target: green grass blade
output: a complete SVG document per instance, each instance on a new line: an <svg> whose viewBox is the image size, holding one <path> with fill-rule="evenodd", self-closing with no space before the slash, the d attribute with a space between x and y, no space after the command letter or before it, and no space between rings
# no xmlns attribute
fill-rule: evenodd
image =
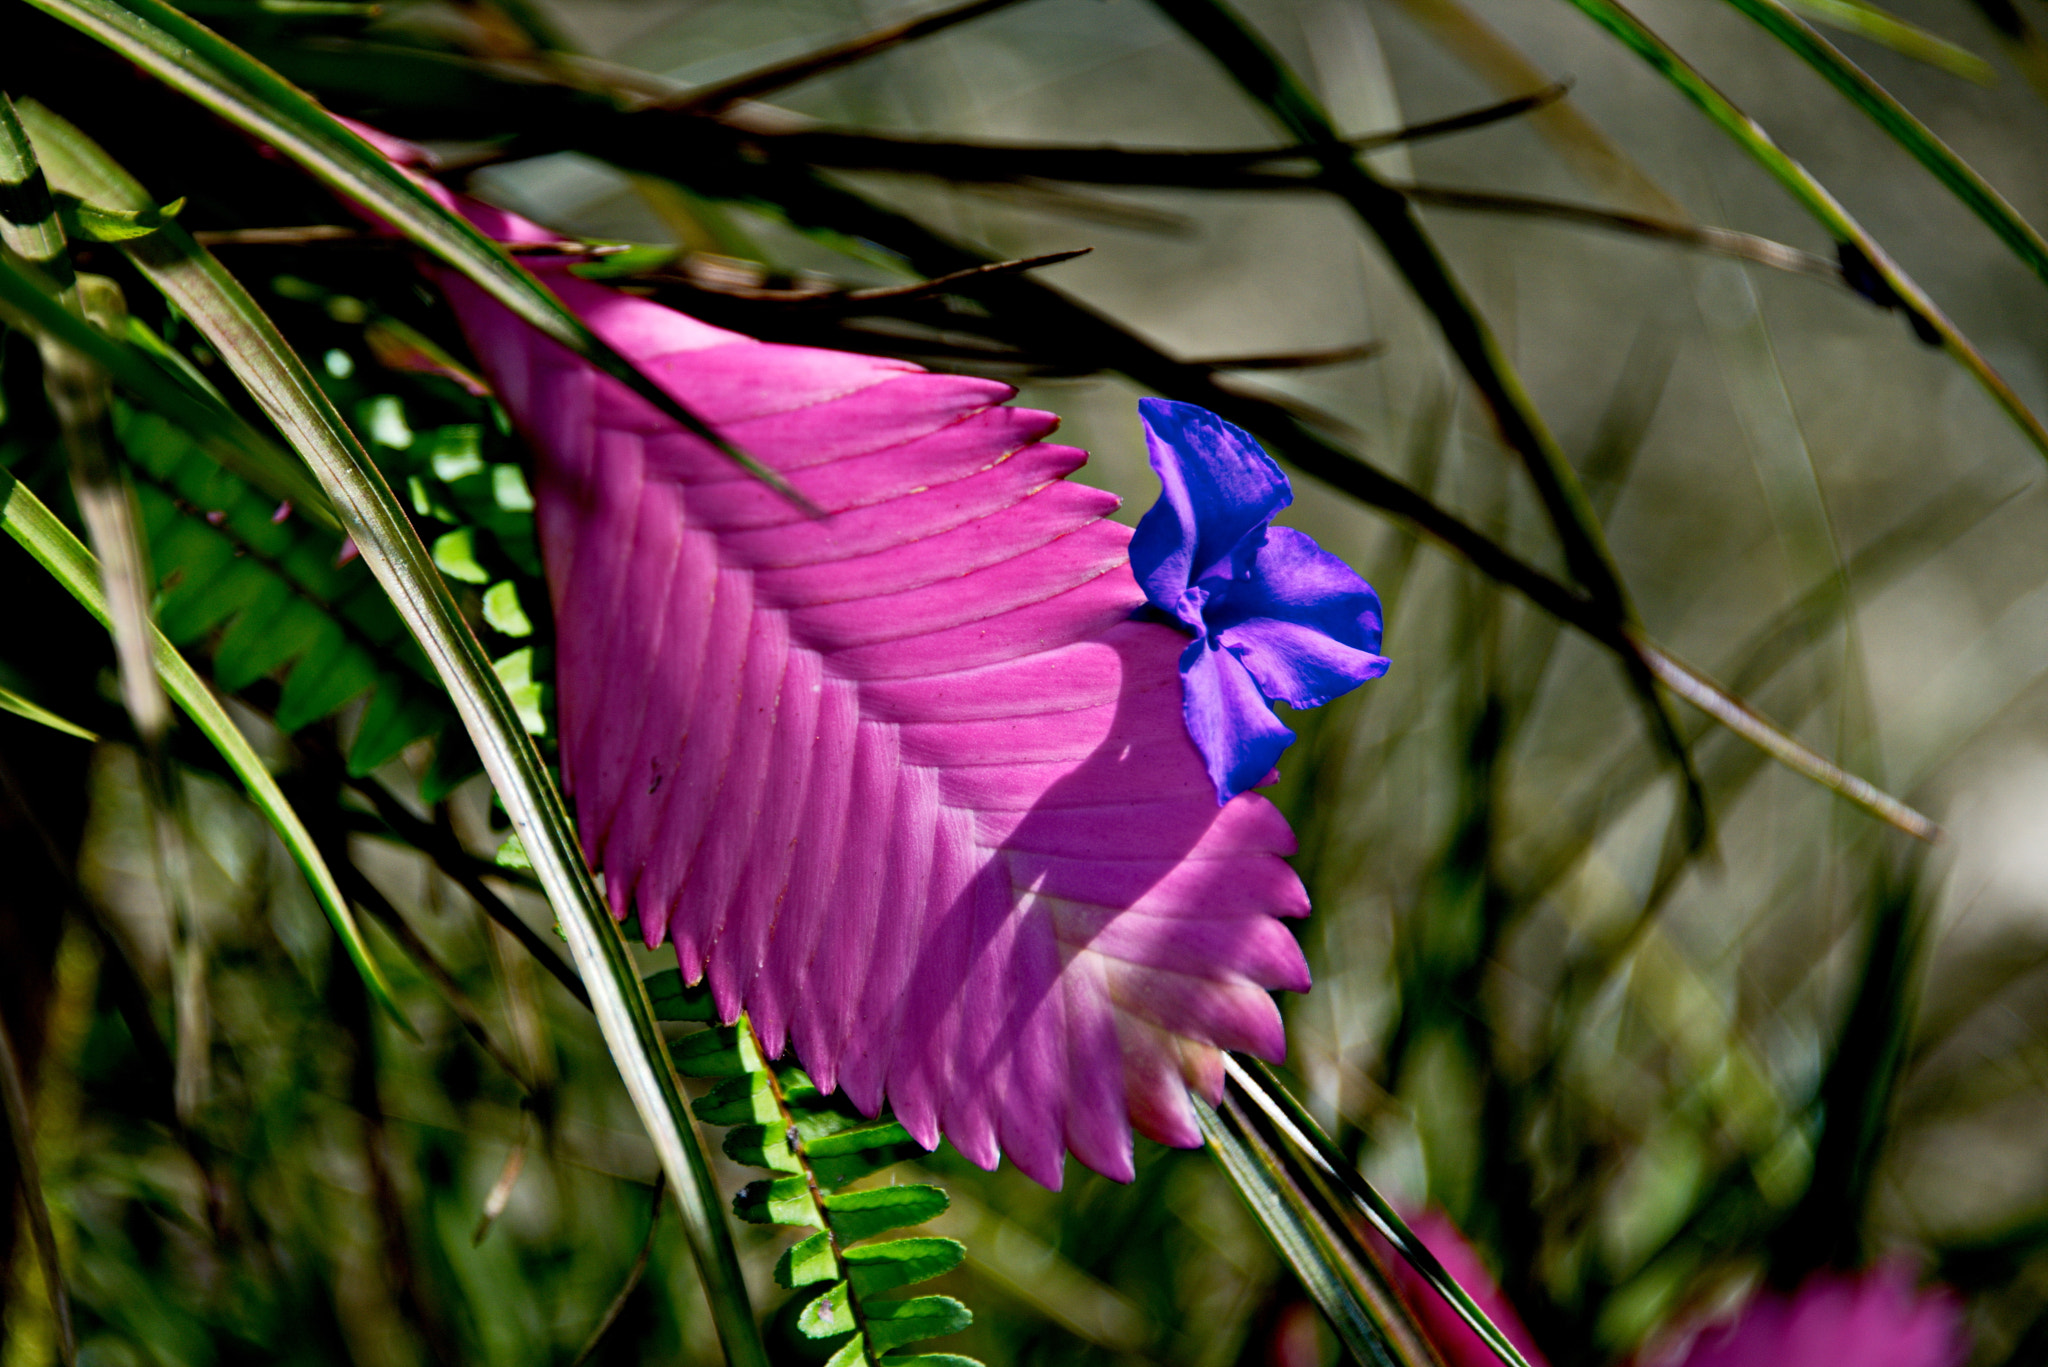
<svg viewBox="0 0 2048 1367"><path fill-rule="evenodd" d="M249 742L192 667L161 633L152 629L156 667L168 693L221 754L298 865L371 994L408 1033L413 1033L314 840ZM104 626L110 620L97 565L88 550L34 494L11 475L0 471L0 524Z"/></svg>
<svg viewBox="0 0 2048 1367"><path fill-rule="evenodd" d="M581 853L566 808L503 685L389 487L313 376L241 284L204 249L177 245L182 259L157 261L158 268L178 271L181 308L319 476L352 539L442 680L559 918L605 1039L678 1197L721 1339L734 1367L765 1367L766 1361L716 1189L645 991Z"/></svg>
<svg viewBox="0 0 2048 1367"><path fill-rule="evenodd" d="M1812 67L1935 176L1952 194L1978 216L2038 276L2048 283L2048 242L2009 202L1894 97L1779 0L1727 0Z"/></svg>
<svg viewBox="0 0 2048 1367"><path fill-rule="evenodd" d="M1400 191L1374 177L1344 140L1303 82L1223 0L1154 0L1158 7L1211 55L1256 102L1322 164L1321 186L1347 201L1432 317L1489 409L1502 441L1519 457L1538 492L1561 543L1568 567L1601 611L1622 627L1634 626L1634 610L1600 526L1571 465L1540 416L1490 328L1471 303ZM1656 741L1667 751L1683 777L1694 833L1704 839L1706 819L1702 790L1673 712L1642 657L1625 651L1619 658Z"/></svg>
<svg viewBox="0 0 2048 1367"><path fill-rule="evenodd" d="M0 709L58 731L91 742L100 740L98 734L84 728L8 689L0 686Z"/></svg>
<svg viewBox="0 0 2048 1367"><path fill-rule="evenodd" d="M36 7L118 51L166 83L297 162L332 189L378 214L403 234L475 282L501 304L554 341L587 360L798 505L810 508L779 476L738 450L599 338L549 290L464 219L440 205L416 183L294 85L211 30L159 0L30 0Z"/></svg>
<svg viewBox="0 0 2048 1367"><path fill-rule="evenodd" d="M1352 1358L1363 1367L1429 1367L1432 1358L1411 1326L1403 1326L1412 1342L1399 1347L1379 1312L1388 1302L1362 1283L1357 1270L1331 1246L1331 1232L1275 1151L1260 1142L1231 1111L1234 1100L1226 1095L1223 1115L1197 1095L1190 1100L1205 1142L1218 1164L1325 1317Z"/></svg>
<svg viewBox="0 0 2048 1367"><path fill-rule="evenodd" d="M1290 1143L1350 1196L1366 1219L1431 1285L1502 1361L1512 1367L1530 1367L1518 1349L1470 1297L1386 1201L1357 1172L1265 1064L1226 1053L1226 1076L1268 1117Z"/></svg>
<svg viewBox="0 0 2048 1367"><path fill-rule="evenodd" d="M1749 154L1840 242L1858 250L1900 303L1924 321L1944 346L1976 379L2043 455L2048 457L2048 429L1921 288L1862 227L1832 193L1773 141L1769 134L1617 0L1567 0L1637 54Z"/></svg>
<svg viewBox="0 0 2048 1367"><path fill-rule="evenodd" d="M1980 85L1991 86L1998 76L1991 64L1964 47L1909 22L1865 0L1792 0L1792 8L1803 12L1812 19L1886 47L1899 54L1937 68Z"/></svg>

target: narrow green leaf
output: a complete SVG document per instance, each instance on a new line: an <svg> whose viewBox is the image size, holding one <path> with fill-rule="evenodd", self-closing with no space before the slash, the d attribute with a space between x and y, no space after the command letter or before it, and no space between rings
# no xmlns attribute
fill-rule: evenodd
<svg viewBox="0 0 2048 1367"><path fill-rule="evenodd" d="M683 1036L670 1044L669 1049L676 1070L685 1076L700 1077L736 1077L760 1070L762 1062L749 1033L744 1033L734 1026L715 1026Z"/></svg>
<svg viewBox="0 0 2048 1367"><path fill-rule="evenodd" d="M493 500L501 510L516 513L532 513L536 504L523 472L518 466L506 463L491 466Z"/></svg>
<svg viewBox="0 0 2048 1367"><path fill-rule="evenodd" d="M62 207L66 230L77 238L106 243L120 243L146 236L159 230L182 210L186 200L181 198L159 208L154 206L134 209L109 208L74 199Z"/></svg>
<svg viewBox="0 0 2048 1367"><path fill-rule="evenodd" d="M1371 1298L1331 1250L1301 1198L1270 1153L1248 1142L1198 1095L1190 1099L1206 1143L1218 1163L1357 1363L1364 1367L1422 1367L1430 1361L1427 1351L1404 1355L1397 1350L1371 1307Z"/></svg>
<svg viewBox="0 0 2048 1367"><path fill-rule="evenodd" d="M727 1157L738 1164L789 1173L800 1173L805 1170L790 1146L788 1128L777 1116L774 1123L735 1125L727 1131L722 1142L722 1148Z"/></svg>
<svg viewBox="0 0 2048 1367"><path fill-rule="evenodd" d="M1719 91L1701 73L1616 0L1568 0L1650 65L1787 189L1800 204L1840 242L1855 250L1894 299L1922 321L1957 360L1968 370L2044 456L2048 456L2048 429L1909 275L1879 245L1820 182L1775 144L1767 132Z"/></svg>
<svg viewBox="0 0 2048 1367"><path fill-rule="evenodd" d="M955 1354L919 1354L892 1356L886 1360L887 1367L985 1367L979 1360Z"/></svg>
<svg viewBox="0 0 2048 1367"><path fill-rule="evenodd" d="M817 1228L824 1224L805 1178L798 1176L755 1181L742 1188L733 1199L733 1210L741 1219L758 1224L775 1224Z"/></svg>
<svg viewBox="0 0 2048 1367"><path fill-rule="evenodd" d="M945 1212L951 1202L942 1188L927 1184L871 1188L857 1192L829 1194L823 1198L830 1222L842 1245L852 1244L889 1230L922 1224Z"/></svg>
<svg viewBox="0 0 2048 1367"><path fill-rule="evenodd" d="M876 1351L883 1352L909 1343L959 1332L972 1324L973 1316L966 1306L954 1298L934 1295L894 1301L865 1302L863 1308L869 1345Z"/></svg>
<svg viewBox="0 0 2048 1367"><path fill-rule="evenodd" d="M473 529L463 527L442 535L434 541L432 553L436 566L449 577L466 583L481 584L488 583L491 577L477 560Z"/></svg>
<svg viewBox="0 0 2048 1367"><path fill-rule="evenodd" d="M784 1252L775 1266L774 1277L778 1284L792 1290L839 1277L839 1264L833 1250L832 1235L824 1230L803 1239Z"/></svg>
<svg viewBox="0 0 2048 1367"><path fill-rule="evenodd" d="M804 1151L820 1184L829 1189L835 1189L874 1172L922 1155L926 1151L895 1121L886 1121L879 1124L841 1129L819 1138L805 1138Z"/></svg>
<svg viewBox="0 0 2048 1367"><path fill-rule="evenodd" d="M770 1124L783 1122L783 1112L776 1100L772 1079L765 1072L750 1072L719 1082L705 1095L692 1103L693 1112L705 1123L724 1126L747 1124Z"/></svg>
<svg viewBox="0 0 2048 1367"><path fill-rule="evenodd" d="M219 751L302 870L349 957L376 1000L410 1034L415 1033L398 1006L332 874L309 833L252 747L190 665L158 630L153 641L157 668L171 697ZM25 487L6 471L0 471L0 524L103 625L109 616L96 564L84 545Z"/></svg>
<svg viewBox="0 0 2048 1367"><path fill-rule="evenodd" d="M491 627L503 634L514 637L530 636L534 629L521 604L516 586L510 579L492 585L483 595L481 608L484 619Z"/></svg>
<svg viewBox="0 0 2048 1367"><path fill-rule="evenodd" d="M844 1255L849 1277L858 1295L862 1297L927 1280L950 1271L964 1260L966 1249L959 1241L941 1237L917 1237L864 1246L850 1250Z"/></svg>
<svg viewBox="0 0 2048 1367"><path fill-rule="evenodd" d="M857 1128L848 1129L807 1141L804 1146L806 1154L814 1158L848 1156L876 1149L889 1148L915 1142L901 1124L892 1119Z"/></svg>
<svg viewBox="0 0 2048 1367"><path fill-rule="evenodd" d="M853 1331L857 1328L851 1307L849 1285L843 1281L836 1284L807 1304L799 1314L797 1324L800 1331L810 1338L828 1338Z"/></svg>
<svg viewBox="0 0 2048 1367"><path fill-rule="evenodd" d="M36 7L115 49L167 84L296 161L333 190L375 212L410 239L469 278L522 320L600 369L802 508L811 508L780 476L743 454L601 340L549 290L461 216L450 211L302 91L211 30L160 0L30 0Z"/></svg>
<svg viewBox="0 0 2048 1367"><path fill-rule="evenodd" d="M97 734L64 718L57 714L4 687L0 687L0 711L5 711L66 734L91 742L100 740Z"/></svg>
<svg viewBox="0 0 2048 1367"><path fill-rule="evenodd" d="M1986 87L1996 84L1997 73L1991 64L1971 51L1864 0L1793 0L1793 8L1820 22L1889 48L1895 52Z"/></svg>
<svg viewBox="0 0 2048 1367"><path fill-rule="evenodd" d="M296 596L282 579L272 578L248 609L227 630L214 656L215 681L227 692L238 692L304 653L325 623L324 617Z"/></svg>
<svg viewBox="0 0 2048 1367"><path fill-rule="evenodd" d="M685 984L678 969L658 971L642 980L657 1018L663 1020L714 1023L718 1015L707 984L702 982L693 986ZM720 1124L734 1123L727 1121L711 1121Z"/></svg>
<svg viewBox="0 0 2048 1367"><path fill-rule="evenodd" d="M383 675L349 745L347 764L350 777L365 777L395 757L409 744L438 730L445 723L446 713L427 699L410 695L406 684L390 674Z"/></svg>
<svg viewBox="0 0 2048 1367"><path fill-rule="evenodd" d="M481 428L473 424L443 426L436 432L428 458L429 466L436 478L449 483L483 471L486 465L481 453Z"/></svg>
<svg viewBox="0 0 2048 1367"><path fill-rule="evenodd" d="M547 734L547 717L543 702L544 687L534 676L534 651L529 647L512 653L492 663L493 669L505 690L527 735L540 736Z"/></svg>
<svg viewBox="0 0 2048 1367"><path fill-rule="evenodd" d="M825 1367L873 1367L871 1360L867 1355L864 1340L856 1335L843 1345L826 1360Z"/></svg>
<svg viewBox="0 0 2048 1367"><path fill-rule="evenodd" d="M1510 1339L1493 1323L1393 1209L1360 1175L1264 1063L1225 1053L1226 1076L1261 1108L1299 1150L1351 1197L1365 1217L1432 1286L1502 1361L1512 1367L1530 1367Z"/></svg>
<svg viewBox="0 0 2048 1367"><path fill-rule="evenodd" d="M321 632L287 677L274 718L280 729L290 733L327 716L377 685L380 676L375 659L349 639L339 623L330 618L322 625Z"/></svg>
<svg viewBox="0 0 2048 1367"><path fill-rule="evenodd" d="M2048 283L2048 242L2009 202L1894 97L1779 0L1727 0L1819 73L1932 174L1960 201L1982 220L2044 283Z"/></svg>

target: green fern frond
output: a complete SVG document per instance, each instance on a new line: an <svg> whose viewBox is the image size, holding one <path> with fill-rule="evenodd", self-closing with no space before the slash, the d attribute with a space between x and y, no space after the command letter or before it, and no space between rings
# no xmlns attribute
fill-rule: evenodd
<svg viewBox="0 0 2048 1367"><path fill-rule="evenodd" d="M671 1042L671 1053L678 1073L718 1081L692 1108L701 1122L727 1128L722 1149L735 1162L779 1174L747 1184L734 1196L733 1211L749 1223L789 1225L816 1231L787 1249L774 1269L777 1284L812 1296L796 1316L797 1329L832 1352L826 1367L980 1367L976 1360L952 1354L900 1354L894 1350L966 1329L974 1318L964 1304L944 1294L886 1298L887 1294L951 1272L965 1257L965 1247L954 1239L920 1234L867 1243L889 1232L913 1228L943 1214L950 1202L942 1189L930 1183L847 1189L861 1179L924 1152L893 1116L865 1117L841 1094L824 1095L800 1069L771 1065L744 1015L733 1025L718 1025L708 990L684 985L677 969L644 980L658 1019L704 1023L706 1027Z"/></svg>

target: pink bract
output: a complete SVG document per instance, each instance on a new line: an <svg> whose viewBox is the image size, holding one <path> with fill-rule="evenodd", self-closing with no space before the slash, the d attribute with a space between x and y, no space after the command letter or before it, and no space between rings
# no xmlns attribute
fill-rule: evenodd
<svg viewBox="0 0 2048 1367"><path fill-rule="evenodd" d="M1200 1143L1186 1088L1221 1095L1220 1048L1280 1059L1285 1037L1269 989L1309 987L1306 964L1281 918L1307 913L1287 823L1265 798L1246 793L1222 807L1182 720L1178 630L1130 619L1142 602L1111 495L1066 480L1086 455L1048 442L1056 417L1009 406L1010 387L873 357L762 343L545 264L536 268L573 311L667 391L827 512L815 520L455 275L438 275L488 378L536 452L537 519L556 619L561 766L588 853L618 914L637 904L650 945L668 936L689 981L707 977L725 1020L746 1011L770 1052L790 1044L813 1079L873 1112L886 1100L921 1144L945 1137L984 1167L1004 1152L1034 1179L1057 1188L1065 1149L1110 1177L1132 1176L1132 1127L1168 1145ZM553 235L464 200L470 218L502 239Z"/></svg>

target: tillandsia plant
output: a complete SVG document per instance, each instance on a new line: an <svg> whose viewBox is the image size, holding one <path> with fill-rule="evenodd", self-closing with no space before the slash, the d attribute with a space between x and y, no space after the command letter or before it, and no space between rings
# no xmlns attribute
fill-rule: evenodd
<svg viewBox="0 0 2048 1367"><path fill-rule="evenodd" d="M2039 1359L2048 1193L2011 1174L2040 1038L2031 920L1971 939L1966 915L2024 880L1978 850L2003 761L2024 779L2042 629L2032 502L1999 499L2048 446L2031 401L2038 337L1981 300L2032 300L2048 260L2026 193L1971 168L2032 152L2037 109L1958 123L1953 79L2048 72L2027 15L1987 4L1987 29L1863 4L1730 0L1715 30L1594 0L1478 13L1458 1L909 5L844 32L830 4L702 3L634 18L575 3L13 0L0 40L0 519L9 534L0 702L0 1160L22 1221L0 1223L0 1367L43 1361L963 1363L968 1361L1781 1364L1830 1348L1901 1367ZM1985 258L1902 250L1888 181L1831 189L1854 119L1946 191ZM1736 220L1769 223L1781 191L1817 229L1787 242L1699 222L1658 176ZM1812 69L1819 105L1751 82L1773 60ZM1614 113L1641 62L1680 100ZM1930 875L1931 811L1956 819L1960 856Z"/></svg>

